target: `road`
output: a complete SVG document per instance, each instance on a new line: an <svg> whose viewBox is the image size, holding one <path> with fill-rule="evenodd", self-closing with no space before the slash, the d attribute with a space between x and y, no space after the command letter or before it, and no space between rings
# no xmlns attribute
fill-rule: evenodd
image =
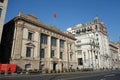
<svg viewBox="0 0 120 80"><path fill-rule="evenodd" d="M67 73L52 74L43 74L29 75L31 74L27 75L23 75L22 73L22 75L18 74L20 75L11 75L3 76L5 75L0 75L0 80L120 80L120 71L116 71L118 70L114 71L100 71L86 72L81 72Z"/></svg>

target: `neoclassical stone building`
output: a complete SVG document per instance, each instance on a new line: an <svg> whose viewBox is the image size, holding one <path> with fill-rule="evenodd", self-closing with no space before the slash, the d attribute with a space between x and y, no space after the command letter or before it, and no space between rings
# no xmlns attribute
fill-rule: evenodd
<svg viewBox="0 0 120 80"><path fill-rule="evenodd" d="M76 41L76 46L77 52L76 50L78 61L78 66L80 69L85 68L90 68L95 70L98 69L106 69L110 68L110 59L109 46L108 35L106 30L107 30L105 25L104 23L100 21L98 17L95 17L94 21L90 22L89 22L86 24L80 24L76 25L73 27L67 29L67 32L71 32L75 36L77 40Z"/></svg>
<svg viewBox="0 0 120 80"><path fill-rule="evenodd" d="M71 68L74 69L76 69L77 61L76 62L75 45L75 41L76 39L71 35L73 34L69 34L62 32L55 27L53 26L48 26L38 21L36 17L32 15L31 14L26 16L22 13L19 14L19 15L7 23L5 25L3 31L2 44L3 62L6 63L12 63L17 64L20 68L28 70L29 69L40 69L57 70L61 70L65 69L67 70Z"/></svg>
<svg viewBox="0 0 120 80"><path fill-rule="evenodd" d="M115 42L113 42L109 41L109 48L110 52L109 50L110 54L110 67L111 69L115 69L119 68L120 63L119 60L120 62L119 57L118 48Z"/></svg>

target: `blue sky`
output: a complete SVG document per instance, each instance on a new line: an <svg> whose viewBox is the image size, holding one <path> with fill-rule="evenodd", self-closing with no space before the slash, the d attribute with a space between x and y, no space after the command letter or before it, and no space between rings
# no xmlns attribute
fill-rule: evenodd
<svg viewBox="0 0 120 80"><path fill-rule="evenodd" d="M95 16L98 15L100 21L104 22L107 28L108 33L109 37L110 40L115 41L119 41L120 33L120 25L119 27L120 21L120 0L9 0L8 5L6 16L5 23L12 19L13 18L18 15L19 12L23 12L25 15L30 14L34 14L38 19L40 21L48 25L54 25L62 31L66 31L66 29L72 26L76 25L80 23L85 24L90 21L93 21ZM57 16L57 17L55 20L53 17L54 12L56 12Z"/></svg>

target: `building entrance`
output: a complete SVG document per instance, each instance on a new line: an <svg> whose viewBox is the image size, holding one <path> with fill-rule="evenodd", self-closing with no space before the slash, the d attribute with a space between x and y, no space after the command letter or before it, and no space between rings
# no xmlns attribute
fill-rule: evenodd
<svg viewBox="0 0 120 80"><path fill-rule="evenodd" d="M53 62L53 71L56 71L56 67L57 63Z"/></svg>

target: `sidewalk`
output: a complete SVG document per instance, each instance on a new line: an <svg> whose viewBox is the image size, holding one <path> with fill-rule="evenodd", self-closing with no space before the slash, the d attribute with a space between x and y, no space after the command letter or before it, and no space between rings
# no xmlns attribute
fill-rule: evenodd
<svg viewBox="0 0 120 80"><path fill-rule="evenodd" d="M52 75L62 75L66 74L64 75L71 74L82 74L80 75L85 74L97 73L101 72L99 73L109 72L113 70L96 70L94 71L80 71L74 72L70 72L56 73L40 73L32 74L28 73L20 74L15 73L15 74L1 75L0 73L0 77L18 77L19 75L19 77L32 76L39 76Z"/></svg>

